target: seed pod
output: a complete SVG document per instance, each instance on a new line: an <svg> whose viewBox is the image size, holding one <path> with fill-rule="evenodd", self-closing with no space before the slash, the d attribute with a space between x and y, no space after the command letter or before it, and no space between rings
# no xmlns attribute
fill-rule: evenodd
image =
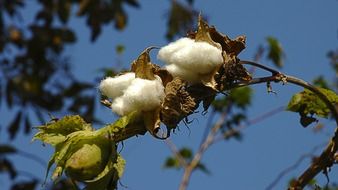
<svg viewBox="0 0 338 190"><path fill-rule="evenodd" d="M90 139L83 139L79 140L75 146L74 144L74 152L67 160L65 166L66 174L73 179L79 181L83 181L92 179L102 172L106 165L112 152L113 147L109 139L103 137L98 138Z"/></svg>

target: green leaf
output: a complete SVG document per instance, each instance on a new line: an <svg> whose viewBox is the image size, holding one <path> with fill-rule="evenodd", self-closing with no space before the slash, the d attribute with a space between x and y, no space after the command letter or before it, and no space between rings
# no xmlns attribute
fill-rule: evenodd
<svg viewBox="0 0 338 190"><path fill-rule="evenodd" d="M229 97L232 102L238 107L242 109L244 109L249 105L251 104L252 94L253 91L252 90L250 87L240 87L242 88L237 88L230 91L230 93Z"/></svg>
<svg viewBox="0 0 338 190"><path fill-rule="evenodd" d="M174 168L179 169L181 166L177 158L169 157L168 157L165 162L163 167L166 168Z"/></svg>
<svg viewBox="0 0 338 190"><path fill-rule="evenodd" d="M52 121L44 125L37 127L38 131L34 136L32 140L40 140L46 143L50 144L54 146L66 140L66 136L74 132L83 130L86 131L91 131L92 127L88 124L78 115L73 115L75 116L66 116L60 120Z"/></svg>
<svg viewBox="0 0 338 190"><path fill-rule="evenodd" d="M315 94L311 91L310 91L306 89L303 91L295 94L291 99L288 104L287 109L289 111L298 112L301 116L312 115L318 115L316 116L327 118L330 112L325 103ZM338 97L336 93L330 90L322 88L318 88L329 100L332 104L337 104L338 102Z"/></svg>
<svg viewBox="0 0 338 190"><path fill-rule="evenodd" d="M114 167L117 173L117 175L120 179L121 178L124 172L126 162L120 154L119 153L116 161L116 162L113 167Z"/></svg>
<svg viewBox="0 0 338 190"><path fill-rule="evenodd" d="M330 89L328 83L324 78L323 76L319 76L313 80L313 84L316 86L327 89Z"/></svg>
<svg viewBox="0 0 338 190"><path fill-rule="evenodd" d="M125 51L125 46L121 44L118 44L115 48L116 53L119 55L123 54Z"/></svg>
<svg viewBox="0 0 338 190"><path fill-rule="evenodd" d="M209 169L203 164L202 163L198 163L198 166L197 164L196 169L198 169L202 171L204 173L208 175L212 174L211 173Z"/></svg>
<svg viewBox="0 0 338 190"><path fill-rule="evenodd" d="M113 141L118 138L122 136L122 135L127 136L129 135L126 133L122 133L122 132L128 124L134 122L134 120L138 118L139 114L140 113L134 112L120 118L115 122L104 127L96 131L97 134L100 135L109 135Z"/></svg>
<svg viewBox="0 0 338 190"><path fill-rule="evenodd" d="M278 40L276 38L269 36L271 37L267 37L268 46L268 59L270 59L274 64L276 66L279 68L281 68L283 66L283 62L284 54L282 47Z"/></svg>
<svg viewBox="0 0 338 190"><path fill-rule="evenodd" d="M182 148L181 150L180 148L179 154L185 159L192 159L192 157L193 153L192 153L191 149L187 148Z"/></svg>

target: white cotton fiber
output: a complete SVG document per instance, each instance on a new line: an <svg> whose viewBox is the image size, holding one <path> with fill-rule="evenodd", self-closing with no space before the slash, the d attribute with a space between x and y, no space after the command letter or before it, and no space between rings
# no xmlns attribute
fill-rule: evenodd
<svg viewBox="0 0 338 190"><path fill-rule="evenodd" d="M206 42L195 42L195 40L188 38L182 38L165 46L161 48L158 54L158 58L168 64L167 68L170 73L174 76L182 76L182 78L190 82L194 82L195 78L197 78L201 74L207 74L214 70L218 66L222 64L223 62L222 50L215 47ZM191 76L192 72L197 76ZM175 67L170 65L177 65ZM187 72L191 71L190 73ZM187 75L187 77L184 76Z"/></svg>
<svg viewBox="0 0 338 190"><path fill-rule="evenodd" d="M177 41L169 43L169 44L165 46L160 49L158 55L158 59L159 59L163 61L168 64L173 64L172 55L173 54L178 51L187 46L189 46L194 43L194 40L189 38L181 38L177 40Z"/></svg>
<svg viewBox="0 0 338 190"><path fill-rule="evenodd" d="M200 78L199 78L198 74L195 73L191 70L186 69L178 66L174 64L169 64L171 65L166 65L165 67L169 73L170 73L174 76L172 77L178 77L184 80L188 81L193 84L200 82Z"/></svg>
<svg viewBox="0 0 338 190"><path fill-rule="evenodd" d="M150 111L161 105L165 95L164 92L164 88L160 77L156 76L157 78L154 80L150 80L135 78L124 92L123 95L115 99L112 104L112 111L120 115L125 115L135 110Z"/></svg>
<svg viewBox="0 0 338 190"><path fill-rule="evenodd" d="M127 88L135 78L135 73L131 72L128 72L128 73L114 77L108 77L101 81L99 88L102 94L112 99L122 95L124 90L127 89Z"/></svg>

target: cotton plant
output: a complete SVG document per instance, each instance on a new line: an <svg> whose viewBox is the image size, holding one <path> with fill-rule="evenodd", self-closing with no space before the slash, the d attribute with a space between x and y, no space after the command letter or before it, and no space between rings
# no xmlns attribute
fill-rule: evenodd
<svg viewBox="0 0 338 190"><path fill-rule="evenodd" d="M235 81L242 80L250 80L251 76L246 71L244 67L238 63L237 55L245 46L245 38L239 38L232 40L211 27L200 17L197 31L184 37L161 48L158 53L158 58L167 64L163 68L151 62L149 54L153 47L147 48L132 62L130 70L112 77L106 77L97 85L102 96L101 102L120 117L117 121L96 130L79 116L67 116L38 127L38 133L34 136L34 140L40 140L55 147L55 152L49 162L47 172L55 165L52 177L55 181L65 174L73 180L75 184L79 182L84 183L87 189L101 190L106 189L115 189L118 180L122 175L125 162L116 150L117 143L137 135L144 135L147 131L154 137L161 139L168 138L171 131L176 129L179 123L197 110L201 102L206 111L217 93L224 91ZM168 130L158 135L162 123Z"/></svg>

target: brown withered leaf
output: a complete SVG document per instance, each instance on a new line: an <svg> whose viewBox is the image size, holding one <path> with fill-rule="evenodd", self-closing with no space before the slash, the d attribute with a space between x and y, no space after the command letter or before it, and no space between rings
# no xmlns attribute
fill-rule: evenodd
<svg viewBox="0 0 338 190"><path fill-rule="evenodd" d="M155 78L154 72L156 68L156 66L150 62L150 58L149 54L151 50L155 48L156 47L149 47L145 49L136 60L134 60L131 67L131 71L136 73L135 74L136 78L148 79L149 80L154 80Z"/></svg>
<svg viewBox="0 0 338 190"><path fill-rule="evenodd" d="M168 129L175 129L178 123L184 118L189 115L193 113L196 108L198 107L198 103L196 103L194 98L186 91L186 86L187 88L186 82L185 82L179 78L174 78L173 80L166 85L165 91L165 95L166 95L162 106L161 113L161 118L162 122L166 125Z"/></svg>
<svg viewBox="0 0 338 190"><path fill-rule="evenodd" d="M239 63L239 59L234 55L229 55L223 52L223 55L225 63L222 66L218 71L218 73L215 77L215 79L217 83L217 89L220 91L228 90L234 82L241 81L250 81L252 78L250 74L244 67L244 66Z"/></svg>
<svg viewBox="0 0 338 190"><path fill-rule="evenodd" d="M165 69L161 68L160 67L156 65L155 70L155 72L154 73L160 77L162 81L164 87L166 87L166 86L169 82L173 80L173 76Z"/></svg>
<svg viewBox="0 0 338 190"><path fill-rule="evenodd" d="M196 42L200 41L202 42L206 42L213 46L217 47L217 48L221 49L221 45L213 40L210 35L210 28L206 21L204 21L201 15L199 15L198 24L198 29L196 33L194 38Z"/></svg>
<svg viewBox="0 0 338 190"><path fill-rule="evenodd" d="M188 33L188 37L196 40L197 41L205 41L212 45L222 48L224 64L215 71L204 78L201 76L203 85L222 91L225 90L233 83L240 80L243 81L248 81L252 79L251 75L247 71L239 62L238 55L245 47L246 36L239 36L233 40L228 37L228 36L218 32L214 26L209 26L207 22L203 20L201 16L199 18L198 31L194 32Z"/></svg>
<svg viewBox="0 0 338 190"><path fill-rule="evenodd" d="M158 132L160 128L160 112L161 108L159 106L157 109L150 111L144 111L142 112L144 121L144 124L146 128L152 135L156 137L156 135Z"/></svg>
<svg viewBox="0 0 338 190"><path fill-rule="evenodd" d="M220 66L216 68L212 71L210 73L204 74L200 74L199 76L201 80L202 84L203 84L207 87L209 87L215 91L217 91L217 83L214 77L215 77L215 76L218 72L219 68L223 65L220 65Z"/></svg>
<svg viewBox="0 0 338 190"><path fill-rule="evenodd" d="M245 50L245 45L246 37L243 35L237 37L233 40L228 37L228 36L221 33L217 31L215 27L211 27L209 30L210 35L212 39L213 40L218 43L221 44L222 48L222 50L226 52L228 54L233 54L237 56L244 48Z"/></svg>
<svg viewBox="0 0 338 190"><path fill-rule="evenodd" d="M203 104L204 111L207 111L211 103L214 99L217 93L214 88L200 84L194 84L196 85L189 86L187 89L187 91L190 95L195 101L197 105L200 104L201 101Z"/></svg>

